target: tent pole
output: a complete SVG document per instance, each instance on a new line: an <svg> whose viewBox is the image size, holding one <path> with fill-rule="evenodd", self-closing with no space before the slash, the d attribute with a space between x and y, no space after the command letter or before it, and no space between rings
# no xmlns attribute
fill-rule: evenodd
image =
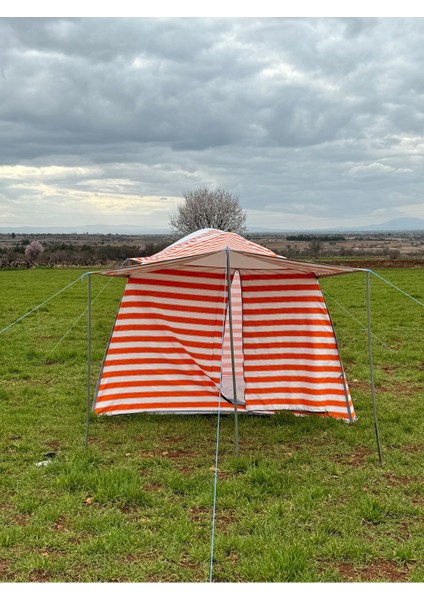
<svg viewBox="0 0 424 600"><path fill-rule="evenodd" d="M86 414L85 442L85 448L89 447L88 446L89 425L90 409L91 383L91 275L89 272L87 275L87 300L88 304L87 309L87 391Z"/></svg>
<svg viewBox="0 0 424 600"><path fill-rule="evenodd" d="M235 366L234 346L233 331L232 312L231 289L230 264L230 252L228 246L226 250L227 264L227 277L228 299L229 330L230 334L231 361L232 367L233 392L234 410L235 434L235 450L237 456L239 451L238 434L238 420L237 397L237 388Z"/></svg>
<svg viewBox="0 0 424 600"><path fill-rule="evenodd" d="M367 270L367 311L368 333L368 345L369 359L370 371L371 391L373 407L374 422L377 445L380 463L381 465L383 464L381 448L379 436L377 417L375 396L374 373L373 365L372 346L371 321L371 305L370 282L370 272L371 271Z"/></svg>
<svg viewBox="0 0 424 600"><path fill-rule="evenodd" d="M337 350L338 354L341 373L341 375L345 398L348 416L349 422L351 425L353 422L353 418L350 403L349 394L345 374L341 357L340 348L336 332L332 318L326 301L323 294L323 297L333 332Z"/></svg>

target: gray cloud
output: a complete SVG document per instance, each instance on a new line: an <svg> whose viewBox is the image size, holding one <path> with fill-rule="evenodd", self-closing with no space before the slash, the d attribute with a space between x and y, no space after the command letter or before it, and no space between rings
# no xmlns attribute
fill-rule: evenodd
<svg viewBox="0 0 424 600"><path fill-rule="evenodd" d="M63 202L73 206L72 218L76 222L93 214L97 221L115 223L117 207L122 206L122 219L143 219L143 211L151 215L151 202L139 197L156 198L158 209L150 224L166 228L169 205L175 206L182 192L198 185L221 186L239 194L243 205L249 210L250 226L287 227L287 220L294 219L298 227L376 223L382 213L389 218L403 214L424 217L422 194L424 136L423 19L310 19L304 18L250 19L162 19L148 18L16 19L0 19L0 221L2 225L39 224L48 216L50 224L61 225ZM107 199L115 194L120 204Z"/></svg>

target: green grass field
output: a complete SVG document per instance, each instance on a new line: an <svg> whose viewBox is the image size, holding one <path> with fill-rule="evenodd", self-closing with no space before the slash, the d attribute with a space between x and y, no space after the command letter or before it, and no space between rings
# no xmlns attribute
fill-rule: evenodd
<svg viewBox="0 0 424 600"><path fill-rule="evenodd" d="M0 336L0 582L204 582L209 580L216 429L217 416L164 416L140 415L90 418L89 448L84 450L86 391L86 280L82 280ZM213 581L221 582L423 582L424 576L424 456L423 383L424 379L423 308L373 276L372 281L372 311L377 408L384 464L379 463L375 438L367 352L365 275L361 273L321 280L337 334L358 420L353 425L316 417L297 418L286 412L270 417L239 417L240 454L234 455L234 420L229 416L221 420ZM0 330L83 274L79 269L32 269L0 272ZM125 283L121 279L92 278L92 391ZM379 274L424 303L424 269L381 270ZM46 466L35 464L44 461L48 453L54 454Z"/></svg>

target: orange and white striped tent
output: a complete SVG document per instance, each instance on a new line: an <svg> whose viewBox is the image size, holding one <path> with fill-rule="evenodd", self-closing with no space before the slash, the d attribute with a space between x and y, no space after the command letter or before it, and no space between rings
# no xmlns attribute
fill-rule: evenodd
<svg viewBox="0 0 424 600"><path fill-rule="evenodd" d="M186 237L153 256L131 259L130 266L101 273L105 275L127 277L127 282L103 364L94 400L94 411L99 414L116 414L142 412L167 413L194 413L233 412L235 401L239 411L253 413L289 410L299 414L313 413L354 421L355 414L341 361L335 333L319 283L318 277L354 272L358 270L289 260L234 233L205 228Z"/></svg>

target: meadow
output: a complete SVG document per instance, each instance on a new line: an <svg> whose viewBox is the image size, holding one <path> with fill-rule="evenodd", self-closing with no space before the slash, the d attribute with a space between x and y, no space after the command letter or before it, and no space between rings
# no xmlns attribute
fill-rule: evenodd
<svg viewBox="0 0 424 600"><path fill-rule="evenodd" d="M0 582L207 582L210 574L212 516L217 416L180 416L140 415L105 417L90 416L89 448L84 448L87 376L87 281L83 279L0 335ZM320 280L336 330L358 420L352 425L329 418L297 417L285 412L269 417L239 416L239 455L235 455L233 417L221 418L213 566L213 582L424 582L424 455L423 384L424 378L423 307L377 278L372 276L372 321L377 410L383 461L379 463L374 430L367 343L365 274L361 273ZM82 269L35 269L0 271L0 330L84 274ZM93 276L91 390L95 384L125 281ZM424 303L424 268L382 269L378 273L418 300Z"/></svg>

